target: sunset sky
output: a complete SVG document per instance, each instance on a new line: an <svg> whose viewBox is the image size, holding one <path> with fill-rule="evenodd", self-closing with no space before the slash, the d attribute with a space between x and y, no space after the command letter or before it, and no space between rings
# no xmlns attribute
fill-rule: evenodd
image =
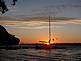
<svg viewBox="0 0 81 61"><path fill-rule="evenodd" d="M49 34L48 25L49 25L48 22L48 16L52 17L51 18L51 31L52 37L51 35L52 40L53 38L56 40L51 42L56 43L81 43L81 0L18 0L17 4L15 5L17 6L11 6L12 1L10 0L5 0L7 5L8 5L8 7L9 11L4 14L1 14L0 12L0 25L2 25L6 28L8 32L14 35L19 38L20 38L21 42L19 43L39 43L39 41L48 41L49 37L48 38Z"/></svg>

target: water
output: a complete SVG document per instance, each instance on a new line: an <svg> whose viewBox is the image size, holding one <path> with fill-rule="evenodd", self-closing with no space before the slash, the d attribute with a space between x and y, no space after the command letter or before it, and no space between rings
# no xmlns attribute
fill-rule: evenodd
<svg viewBox="0 0 81 61"><path fill-rule="evenodd" d="M67 49L52 49L48 50L40 49L42 50L38 49L23 49L13 50L9 50L1 49L0 52L0 61L81 61L81 49L79 48L69 48Z"/></svg>

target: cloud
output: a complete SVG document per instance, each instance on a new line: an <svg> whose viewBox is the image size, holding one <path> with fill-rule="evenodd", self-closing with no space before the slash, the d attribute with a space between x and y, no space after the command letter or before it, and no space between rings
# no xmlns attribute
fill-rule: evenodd
<svg viewBox="0 0 81 61"><path fill-rule="evenodd" d="M4 25L2 26L6 27L10 29L14 28L16 29L29 30L27 29L31 30L34 30L47 29L49 28L49 23L48 22L40 21L16 21L6 20L2 20L4 21L0 21L0 25ZM70 24L81 24L81 20L79 19L74 19L76 20L71 20L67 21L69 20L63 21L61 21L51 22L51 28L54 29L52 28L56 29L63 28L65 26L63 25Z"/></svg>
<svg viewBox="0 0 81 61"><path fill-rule="evenodd" d="M4 18L4 16L1 16L0 20L0 24L4 24L3 25L5 24L7 26L22 26L20 25L25 26L33 26L31 27L37 26L48 25L49 19L49 17L29 17L21 19L17 19L19 20L15 19L17 20L7 17ZM76 24L81 24L81 19L77 18L72 18L62 17L58 17L56 18L52 17L50 18L51 24L69 24L67 23Z"/></svg>
<svg viewBox="0 0 81 61"><path fill-rule="evenodd" d="M27 17L27 15L24 15L22 14L22 15L19 15L17 16L17 15L16 16L10 17L9 16L2 16L0 15L0 20L10 20L13 21L13 20L16 20L16 21L27 21L27 25L29 25L29 26L33 26L33 25L40 25L41 24L41 22L48 22L49 21L49 18L47 17L50 12L50 14L54 14L57 15L58 13L57 12L60 12L63 11L64 9L69 9L69 10L74 8L77 8L77 9L80 8L81 9L81 5L80 4L59 4L59 5L48 5L49 6L39 7L38 9L34 9L34 10L32 10L32 15L34 15L34 16ZM77 18L68 18L68 17L51 17L51 22L58 22L59 23L60 22L62 24L62 23L74 23L74 24L80 24L81 23L81 21L80 22L81 18L80 19L77 19ZM17 13L16 12L18 12L18 10L16 10L16 8L19 8L14 6L14 7L9 7L9 8L11 12ZM36 17L36 15L38 15L38 17ZM29 21L31 21L31 23ZM36 21L38 21L37 23ZM20 16L20 17L17 17ZM37 14L35 15L35 14ZM50 9L50 10L49 10ZM35 17L34 17L35 16ZM23 23L23 22L22 22ZM28 22L29 22L29 23ZM36 22L36 23L35 22ZM33 23L33 24L32 24Z"/></svg>
<svg viewBox="0 0 81 61"><path fill-rule="evenodd" d="M81 19L75 19L73 20L65 21L65 23L77 24L81 24Z"/></svg>
<svg viewBox="0 0 81 61"><path fill-rule="evenodd" d="M31 22L23 21L0 21L0 25L2 25L9 28L15 28L20 29L18 28L23 29L43 29L47 28L48 29L49 28L48 25L49 27L48 22L42 22L36 21L38 22L34 21L36 22L32 21L33 22L29 21ZM53 22L51 25L52 25L52 28L62 28L62 26L56 25L55 26Z"/></svg>
<svg viewBox="0 0 81 61"><path fill-rule="evenodd" d="M53 24L68 24L68 23L72 23L72 24L81 24L81 19L80 18L67 18L67 17L58 17L58 18L53 18L52 16L50 20ZM25 19L23 19L24 21L30 22L30 24L29 25L33 25L34 23L31 23L35 21L35 24L39 24L39 25L42 24L42 22L45 24L46 22L49 22L49 18L48 17L32 17L32 18L25 18ZM38 23L38 22L40 22ZM37 22L37 23L36 22ZM40 23L40 24L39 23Z"/></svg>
<svg viewBox="0 0 81 61"><path fill-rule="evenodd" d="M51 15L55 16L59 14L60 13L62 13L65 9L65 11L68 10L68 11L71 10L75 9L74 10L76 9L79 10L81 9L81 5L79 4L59 4L57 5L49 5L41 7L37 9L33 9L32 11L32 15L37 16L46 16Z"/></svg>
<svg viewBox="0 0 81 61"><path fill-rule="evenodd" d="M46 29L47 28L48 29L50 27L46 26L36 26L38 27L34 26L36 27L19 27L17 28L26 29ZM63 28L63 26L53 26L50 28Z"/></svg>

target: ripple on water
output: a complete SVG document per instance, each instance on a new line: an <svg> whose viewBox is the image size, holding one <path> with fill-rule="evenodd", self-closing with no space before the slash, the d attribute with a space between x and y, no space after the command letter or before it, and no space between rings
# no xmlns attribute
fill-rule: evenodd
<svg viewBox="0 0 81 61"><path fill-rule="evenodd" d="M45 50L41 49L43 50L29 49L20 49L18 50L0 50L0 60L3 61L46 61L44 60L49 61L80 61L81 59L81 49L57 49Z"/></svg>

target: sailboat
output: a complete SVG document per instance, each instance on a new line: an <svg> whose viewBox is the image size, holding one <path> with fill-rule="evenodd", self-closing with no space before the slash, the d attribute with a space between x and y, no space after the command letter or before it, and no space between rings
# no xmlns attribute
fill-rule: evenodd
<svg viewBox="0 0 81 61"><path fill-rule="evenodd" d="M38 49L53 49L54 48L59 49L63 49L66 48L58 44L56 45L55 43L54 45L50 43L53 41L55 41L54 37L52 40L51 37L51 33L52 35L51 30L51 20L49 15L49 29L48 30L49 32L48 36L49 34L49 38L48 42L44 41L38 41L43 43L44 44L38 45L35 47Z"/></svg>
<svg viewBox="0 0 81 61"><path fill-rule="evenodd" d="M49 33L49 38L48 42L44 41L38 41L44 43L38 46L36 46L36 48L41 49L41 48L44 49L48 49L52 48L51 43L51 24L50 15L49 18L49 31L48 29ZM53 40L54 40L54 39L53 38Z"/></svg>
<svg viewBox="0 0 81 61"><path fill-rule="evenodd" d="M51 38L51 22L50 24L51 20L50 22L50 15L49 18L49 44L50 46Z"/></svg>
<svg viewBox="0 0 81 61"><path fill-rule="evenodd" d="M49 33L49 38L48 42L44 41L38 41L44 43L48 43L50 46L51 38L51 25L50 21L51 23L50 19L50 15L49 18L49 31L48 29Z"/></svg>

